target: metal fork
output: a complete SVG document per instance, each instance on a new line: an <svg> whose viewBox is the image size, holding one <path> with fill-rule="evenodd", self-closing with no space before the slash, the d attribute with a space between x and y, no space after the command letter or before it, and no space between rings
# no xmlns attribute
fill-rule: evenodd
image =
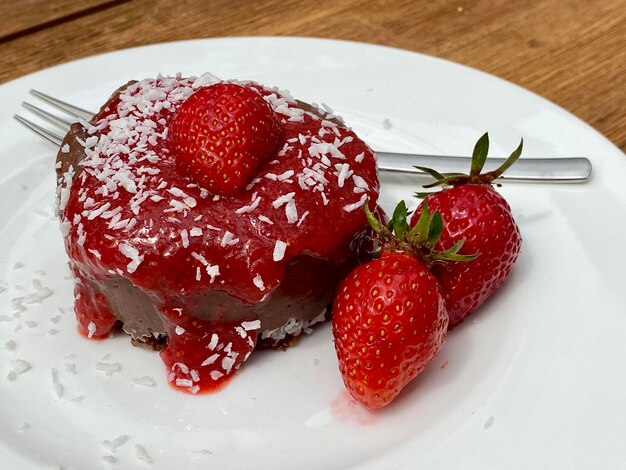
<svg viewBox="0 0 626 470"><path fill-rule="evenodd" d="M589 159L581 157L566 157L562 158L520 158L500 180L517 181L565 183L585 182L590 176L592 167ZM35 90L30 90L31 94L63 114L59 116L27 102L21 103L26 109L53 126L59 129L59 131L52 130L16 114L14 118L35 133L58 147L71 124L80 120L90 120L95 113L86 110ZM386 172L417 174L425 174L415 166L435 168L441 173L460 172L468 172L470 165L470 157L456 156L432 155L376 151L379 169ZM485 166L485 171L493 170L503 163L504 159L490 157Z"/></svg>

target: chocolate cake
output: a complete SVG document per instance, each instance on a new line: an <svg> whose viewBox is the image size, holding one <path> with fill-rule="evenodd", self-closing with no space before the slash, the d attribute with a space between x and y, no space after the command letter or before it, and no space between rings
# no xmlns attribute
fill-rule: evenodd
<svg viewBox="0 0 626 470"><path fill-rule="evenodd" d="M192 393L213 388L237 369L255 347L278 347L327 318L326 310L339 280L354 265L356 247L367 225L362 206L367 199L374 208L379 190L376 162L372 150L329 111L293 99L287 92L250 82L232 82L252 89L263 97L277 116L281 132L279 150L263 164L246 187L231 197L212 193L183 170L166 144L169 126L181 105L199 89L223 82L208 73L200 77L162 77L127 83L115 92L91 121L72 124L57 156L57 197L61 227L75 282L75 309L80 331L89 338L103 338L120 326L136 344L159 350L173 385Z"/></svg>

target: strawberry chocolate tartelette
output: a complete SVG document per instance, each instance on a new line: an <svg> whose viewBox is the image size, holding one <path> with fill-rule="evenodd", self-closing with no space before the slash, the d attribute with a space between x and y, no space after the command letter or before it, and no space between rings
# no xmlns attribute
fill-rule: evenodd
<svg viewBox="0 0 626 470"><path fill-rule="evenodd" d="M365 200L376 203L379 186L374 152L335 116L319 108L293 99L288 93L250 82L221 81L208 73L200 77L160 77L129 83L117 89L92 121L72 124L57 156L57 194L61 227L75 280L75 311L80 331L89 338L102 338L121 326L135 344L157 349L168 370L168 380L176 387L193 393L214 388L239 368L256 347L282 347L316 323L326 320L326 310L339 281L355 263L355 252L367 223L362 207Z"/></svg>

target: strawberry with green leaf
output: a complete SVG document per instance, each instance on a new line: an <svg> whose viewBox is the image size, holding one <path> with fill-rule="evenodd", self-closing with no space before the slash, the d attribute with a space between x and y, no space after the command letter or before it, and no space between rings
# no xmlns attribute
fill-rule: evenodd
<svg viewBox="0 0 626 470"><path fill-rule="evenodd" d="M431 212L424 206L414 226L410 227L407 221L408 212L403 200L396 208L389 224L385 226L365 207L366 215L380 245L377 258L354 269L339 286L333 304L333 331L340 372L346 387L353 397L365 406L372 409L380 408L390 403L410 381L414 379L438 353L444 343L448 325L442 290L429 270L433 265L443 262L469 260L475 257L457 254L464 244L462 240L447 250L439 252L432 250L442 232L443 224L439 212Z"/></svg>
<svg viewBox="0 0 626 470"><path fill-rule="evenodd" d="M521 246L521 235L508 203L493 187L493 181L501 176L521 155L523 143L510 155L500 167L492 171L482 173L489 149L489 138L486 132L475 145L469 174L441 174L432 169L419 167L423 171L433 176L437 181L424 187L445 186L442 191L431 193L417 193L423 200L420 206L438 211L446 222L435 248L441 250L454 246L461 240L465 241L463 247L464 252L481 255L468 262L455 262L433 266L432 272L441 286L450 320L450 327L455 326L487 300L506 280L519 254ZM413 222L417 221L420 207L413 216Z"/></svg>

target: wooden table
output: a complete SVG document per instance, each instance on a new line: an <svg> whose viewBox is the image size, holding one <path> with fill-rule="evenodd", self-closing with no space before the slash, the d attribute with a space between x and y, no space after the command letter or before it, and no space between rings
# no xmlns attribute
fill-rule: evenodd
<svg viewBox="0 0 626 470"><path fill-rule="evenodd" d="M529 89L555 102L589 123L626 152L626 0L537 0L533 1L485 0L390 0L386 1L332 0L299 1L293 0L22 0L18 2L0 2L0 83L43 68L88 55L157 42L194 38L247 35L291 35L336 38L370 42L408 49L445 58L492 73Z"/></svg>

